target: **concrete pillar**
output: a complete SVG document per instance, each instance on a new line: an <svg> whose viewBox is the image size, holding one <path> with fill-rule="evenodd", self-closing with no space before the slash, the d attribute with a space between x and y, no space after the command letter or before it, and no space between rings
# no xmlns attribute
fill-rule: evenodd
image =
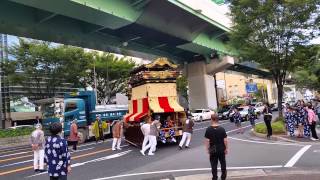
<svg viewBox="0 0 320 180"><path fill-rule="evenodd" d="M213 109L217 109L217 104L215 84L215 80L213 74L223 70L230 66L234 64L233 58L226 56L220 61L216 59L209 64L207 64L203 61L198 61L187 64L186 73L188 79L189 95L189 101L190 109L208 108Z"/></svg>
<svg viewBox="0 0 320 180"><path fill-rule="evenodd" d="M214 80L212 76L206 74L206 66L205 62L201 61L197 61L199 62L195 62L188 64L187 69L188 82L189 92L189 99L190 109L207 108L213 108L213 109L217 108L215 89L215 84Z"/></svg>

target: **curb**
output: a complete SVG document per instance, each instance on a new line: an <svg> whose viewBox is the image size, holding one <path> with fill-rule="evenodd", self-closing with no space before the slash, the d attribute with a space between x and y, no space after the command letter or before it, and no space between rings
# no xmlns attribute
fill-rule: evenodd
<svg viewBox="0 0 320 180"><path fill-rule="evenodd" d="M266 134L258 133L254 131L251 131L251 134L257 137L261 138L266 139ZM272 135L271 138L271 140L278 141L280 140L278 139L280 139L278 135Z"/></svg>
<svg viewBox="0 0 320 180"><path fill-rule="evenodd" d="M227 179L240 179L253 178L258 179L263 177L272 179L277 177L281 177L284 179L288 179L285 177L291 176L304 175L308 180L307 176L320 176L320 172L317 170L309 170L289 169L282 169L281 167L281 171L273 171L269 169L262 169L242 170L228 170L227 174ZM198 174L185 176L175 177L175 180L195 180L193 179L200 180L207 180L212 178L212 174L206 173L208 174Z"/></svg>
<svg viewBox="0 0 320 180"><path fill-rule="evenodd" d="M271 136L271 140L278 141L282 141L292 143L307 144L313 143L317 143L319 141L308 141L306 142L293 140L287 137L283 137L286 135L282 134L284 135L273 135ZM266 134L256 133L258 132L252 131L251 130L251 134L254 136L261 138L266 139Z"/></svg>

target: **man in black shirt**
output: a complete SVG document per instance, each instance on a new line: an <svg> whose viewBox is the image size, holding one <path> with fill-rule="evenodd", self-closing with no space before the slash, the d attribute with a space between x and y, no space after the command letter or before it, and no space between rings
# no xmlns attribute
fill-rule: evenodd
<svg viewBox="0 0 320 180"><path fill-rule="evenodd" d="M216 114L212 114L211 117L211 126L208 127L205 134L205 145L207 150L210 157L210 161L212 170L212 176L213 174L212 180L217 180L218 178L217 173L217 169L218 159L220 162L222 175L221 176L221 180L225 180L227 175L226 166L226 161L225 157L228 153L228 146L227 135L225 129L218 124L218 117Z"/></svg>

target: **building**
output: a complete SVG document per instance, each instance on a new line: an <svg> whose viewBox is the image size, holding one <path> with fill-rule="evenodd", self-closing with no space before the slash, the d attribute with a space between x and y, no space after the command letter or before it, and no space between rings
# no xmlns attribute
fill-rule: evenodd
<svg viewBox="0 0 320 180"><path fill-rule="evenodd" d="M256 84L259 93L263 101L266 101L270 103L275 103L277 100L277 95L276 86L270 77L264 77L260 75L254 75L255 71L250 74L250 72L246 73L239 71L229 70L225 70L227 71L216 73L216 83L218 95L219 102L225 101L229 101L236 98L243 98L248 97L255 93L248 93L246 87L248 83ZM245 67L248 68L250 67Z"/></svg>

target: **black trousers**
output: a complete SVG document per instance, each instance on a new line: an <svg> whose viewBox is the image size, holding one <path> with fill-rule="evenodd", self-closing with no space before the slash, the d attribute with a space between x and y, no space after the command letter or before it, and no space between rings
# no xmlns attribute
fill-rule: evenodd
<svg viewBox="0 0 320 180"><path fill-rule="evenodd" d="M62 176L56 177L50 176L50 180L67 180L67 176Z"/></svg>
<svg viewBox="0 0 320 180"><path fill-rule="evenodd" d="M221 180L226 180L227 175L226 164L225 154L223 153L214 153L216 154L211 154L210 156L210 160L212 171L212 180L217 180L218 178L217 174L217 170L218 160L219 160L221 167Z"/></svg>
<svg viewBox="0 0 320 180"><path fill-rule="evenodd" d="M316 122L314 122L310 125L312 136L313 138L318 139L317 133L316 130Z"/></svg>
<svg viewBox="0 0 320 180"><path fill-rule="evenodd" d="M78 141L70 141L70 145L74 146L73 147L73 150L77 150L77 147Z"/></svg>
<svg viewBox="0 0 320 180"><path fill-rule="evenodd" d="M272 116L270 117L269 115L265 115L264 117L264 121L266 125L267 129L267 135L268 137L272 136L272 129L271 122Z"/></svg>

